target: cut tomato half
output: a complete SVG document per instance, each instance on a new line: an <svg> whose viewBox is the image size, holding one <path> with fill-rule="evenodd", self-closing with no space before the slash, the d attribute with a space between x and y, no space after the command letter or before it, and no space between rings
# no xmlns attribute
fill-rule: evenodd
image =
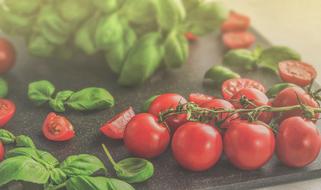
<svg viewBox="0 0 321 190"><path fill-rule="evenodd" d="M244 31L246 32L230 32L223 34L223 42L226 47L230 49L248 48L252 46L256 39L254 35L252 33L248 32Z"/></svg>
<svg viewBox="0 0 321 190"><path fill-rule="evenodd" d="M200 106L214 99L216 98L214 96L210 96L205 94L199 93L191 93L189 96L189 102L192 102Z"/></svg>
<svg viewBox="0 0 321 190"><path fill-rule="evenodd" d="M242 31L246 31L249 28L250 24L250 18L246 16L241 14L234 11L231 11L229 15L228 19L223 22L221 29L223 33L228 32Z"/></svg>
<svg viewBox="0 0 321 190"><path fill-rule="evenodd" d="M8 123L14 115L16 110L16 106L15 105L12 101L5 99L0 99L0 127L2 127Z"/></svg>

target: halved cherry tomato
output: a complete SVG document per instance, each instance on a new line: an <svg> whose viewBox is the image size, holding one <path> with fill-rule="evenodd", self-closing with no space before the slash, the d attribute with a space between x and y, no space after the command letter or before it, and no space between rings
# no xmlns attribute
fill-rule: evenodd
<svg viewBox="0 0 321 190"><path fill-rule="evenodd" d="M0 143L0 161L2 161L4 159L5 151L4 147L1 141Z"/></svg>
<svg viewBox="0 0 321 190"><path fill-rule="evenodd" d="M321 137L319 131L313 122L304 119L300 117L296 116L297 117L291 117L283 121L280 126L277 137L277 155L280 161L286 165L290 167L303 167L309 164L315 160L318 156L320 151L321 145Z"/></svg>
<svg viewBox="0 0 321 190"><path fill-rule="evenodd" d="M113 118L105 123L100 129L101 132L108 137L114 139L123 139L124 133L126 126L131 119L135 116L135 113L132 107L129 107L129 108L113 117Z"/></svg>
<svg viewBox="0 0 321 190"><path fill-rule="evenodd" d="M280 76L281 77L283 81L296 84L303 87L309 85L312 81L312 80L316 78L317 74L317 72L313 66L309 64L299 61L291 60L287 60L289 61L283 61L278 64L278 68Z"/></svg>
<svg viewBox="0 0 321 190"><path fill-rule="evenodd" d="M187 100L182 96L178 94L168 93L166 94L159 95L155 100L154 99L150 105L148 112L152 114L157 117L158 117L160 113L167 111L169 109L175 109L179 104L183 104L187 103ZM170 129L174 131L180 126L186 122L187 122L187 115L185 114L181 114L173 116L172 116L166 119L166 123L170 128Z"/></svg>
<svg viewBox="0 0 321 190"><path fill-rule="evenodd" d="M239 109L242 108L246 108L240 103L240 99L244 97L246 98L256 106L259 106L268 105L269 100L267 96L262 92L259 90L255 88L244 88L239 91L231 98L231 102L233 103L234 107ZM248 108L252 108L255 106L248 106Z"/></svg>
<svg viewBox="0 0 321 190"><path fill-rule="evenodd" d="M229 15L228 19L223 22L221 29L223 33L226 32L244 31L245 31L249 28L250 24L250 18L246 16L233 11L231 11Z"/></svg>
<svg viewBox="0 0 321 190"><path fill-rule="evenodd" d="M197 40L198 38L198 36L197 36L191 32L187 32L186 31L185 36L187 40L192 42Z"/></svg>
<svg viewBox="0 0 321 190"><path fill-rule="evenodd" d="M227 32L229 33L224 33L222 38L225 46L230 49L248 48L251 46L252 46L256 39L254 35L252 33L248 32Z"/></svg>
<svg viewBox="0 0 321 190"><path fill-rule="evenodd" d="M145 158L151 158L155 157L159 155L166 150L170 140L170 133L167 127L163 123L158 123L158 119L153 115L149 113L141 113L134 116L129 122L126 127L124 135L124 139L125 147L132 153L137 156Z"/></svg>
<svg viewBox="0 0 321 190"><path fill-rule="evenodd" d="M196 171L201 171L206 170L215 165L220 158L222 151L222 138L220 134L216 129L209 125L203 123L197 122L187 122L180 127L174 134L171 146L172 148L173 154L177 162L183 167L189 170Z"/></svg>
<svg viewBox="0 0 321 190"><path fill-rule="evenodd" d="M189 96L189 102L192 102L200 106L207 102L208 102L214 99L216 97L207 95L200 93L191 93Z"/></svg>
<svg viewBox="0 0 321 190"><path fill-rule="evenodd" d="M245 170L255 170L260 168L266 164L272 157L274 153L275 145L275 138L273 132L269 126L264 123L259 121L255 122L249 122L245 120L236 120L231 122L230 126L227 129L224 136L224 151L229 161L235 166L240 169Z"/></svg>
<svg viewBox="0 0 321 190"><path fill-rule="evenodd" d="M52 113L49 113L45 120L43 124L42 130L44 135L48 140L55 141L66 141L72 139L75 135L74 129L72 124L68 121L66 117L61 116L54 114L56 113L50 112Z"/></svg>
<svg viewBox="0 0 321 190"><path fill-rule="evenodd" d="M231 79L224 81L223 85L222 86L222 95L224 99L228 100L235 94L239 91L244 88L255 88L265 93L265 87L259 82L254 80L243 78L237 78L235 79Z"/></svg>
<svg viewBox="0 0 321 190"><path fill-rule="evenodd" d="M202 105L201 107L205 108L214 109L229 109L233 110L234 108L234 106L229 102L223 99L214 99ZM237 114L231 115L228 113L223 113L219 114L217 118L216 118L212 121L209 123L213 126L217 126L217 122L221 122L223 121L225 122L221 123L220 127L225 128L227 128L229 125L230 121L231 121L237 118L238 116Z"/></svg>
<svg viewBox="0 0 321 190"><path fill-rule="evenodd" d="M0 99L0 127L2 127L8 123L14 115L16 108L15 104L11 101L6 99Z"/></svg>
<svg viewBox="0 0 321 190"><path fill-rule="evenodd" d="M5 73L10 70L15 63L16 58L15 51L13 46L8 40L4 38L0 38L0 74Z"/></svg>

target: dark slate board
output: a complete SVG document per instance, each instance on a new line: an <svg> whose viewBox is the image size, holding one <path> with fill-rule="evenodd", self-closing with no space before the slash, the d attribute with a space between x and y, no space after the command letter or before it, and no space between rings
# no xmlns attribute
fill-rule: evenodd
<svg viewBox="0 0 321 190"><path fill-rule="evenodd" d="M220 90L202 85L204 72L212 65L220 63L225 50L218 35L213 34L203 38L191 45L191 55L187 64L182 69L166 71L161 69L150 81L139 87L133 88L122 88L116 84L117 77L109 71L102 56L97 56L89 58L81 55L77 56L71 61L63 61L55 59L46 59L36 58L28 55L22 39L13 39L17 48L18 58L16 67L5 77L10 85L10 91L9 98L15 100L17 107L17 112L14 118L5 128L16 134L26 134L32 137L39 148L50 151L61 160L72 154L86 153L93 154L104 160L109 170L112 171L111 166L104 155L100 144L104 143L112 150L112 154L116 160L122 159L129 156L121 141L110 140L103 136L98 130L101 125L115 114L131 105L138 111L145 100L152 95L168 92L175 92L186 96L192 92L201 92L219 96ZM286 182L302 180L312 178L321 177L321 157L305 169L291 169L281 165L275 157L262 169L250 172L237 170L223 157L216 166L206 172L196 173L187 171L179 167L174 160L169 149L163 155L151 161L155 164L155 176L146 183L135 185L136 189L145 190L159 190L164 189L168 190L203 189L245 189L268 186ZM58 90L67 89L79 89L91 86L103 87L109 90L117 100L116 106L110 110L88 113L71 112L64 113L73 123L78 134L71 142L57 143L49 142L42 136L41 129L43 120L51 110L46 107L35 107L27 98L27 83L44 78L52 82ZM265 71L257 71L259 72L242 73L242 76L259 80L268 87L279 81L278 77ZM264 38L255 31L258 43L264 46L270 45ZM29 187L24 189L32 190L36 187Z"/></svg>

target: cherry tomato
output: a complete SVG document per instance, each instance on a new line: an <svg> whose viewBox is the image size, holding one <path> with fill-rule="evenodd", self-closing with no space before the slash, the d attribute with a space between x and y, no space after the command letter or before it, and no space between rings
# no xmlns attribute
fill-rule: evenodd
<svg viewBox="0 0 321 190"><path fill-rule="evenodd" d="M75 135L74 129L72 124L68 121L66 117L61 116L54 114L56 113L50 112L52 113L49 113L45 120L43 124L42 131L44 135L48 140L55 141L66 141L72 139Z"/></svg>
<svg viewBox="0 0 321 190"><path fill-rule="evenodd" d="M1 141L0 143L0 161L2 161L4 159L5 151L4 147Z"/></svg>
<svg viewBox="0 0 321 190"><path fill-rule="evenodd" d="M274 107L280 107L298 105L299 103L298 98L299 98L302 104L316 108L320 107L319 106L317 102L306 92L301 88L299 87L289 87L282 90L282 91L277 94L272 104L273 104ZM282 113L280 120L281 121L282 121L287 118L294 116L299 116L303 117L304 116L302 111L300 110L291 110L293 111L289 111ZM317 113L315 118L318 118L319 114L318 115Z"/></svg>
<svg viewBox="0 0 321 190"><path fill-rule="evenodd" d="M191 93L189 96L189 102L192 102L200 106L207 102L211 101L212 100L216 98L213 96L206 95L201 93Z"/></svg>
<svg viewBox="0 0 321 190"><path fill-rule="evenodd" d="M201 107L205 108L214 109L229 109L233 110L234 108L234 106L229 102L223 99L214 99L202 105ZM230 121L231 121L237 118L238 116L237 114L230 116L229 113L222 113L218 115L218 118L216 118L212 121L209 123L214 126L216 125L217 127L217 122L225 120L220 126L220 127L225 128L229 126Z"/></svg>
<svg viewBox="0 0 321 190"><path fill-rule="evenodd" d="M223 33L226 32L244 31L246 31L249 27L250 25L250 21L249 17L246 16L233 11L231 11L229 15L228 19L223 22L221 29Z"/></svg>
<svg viewBox="0 0 321 190"><path fill-rule="evenodd" d="M8 40L4 38L0 38L0 74L6 73L8 71L12 68L15 63L16 58L15 51L13 46Z"/></svg>
<svg viewBox="0 0 321 190"><path fill-rule="evenodd" d="M129 107L129 108L113 117L113 118L105 123L100 129L101 132L108 137L114 139L123 139L124 133L126 126L131 119L135 116L135 113L132 107Z"/></svg>
<svg viewBox="0 0 321 190"><path fill-rule="evenodd" d="M279 63L278 66L279 74L283 81L296 84L303 87L308 85L316 78L317 74L317 72L313 66L309 64L300 61L290 60L288 61L284 61Z"/></svg>
<svg viewBox="0 0 321 190"><path fill-rule="evenodd" d="M241 120L237 121L232 121L224 136L224 147L225 153L230 162L235 166L240 169L245 170L253 170L258 169L265 165L269 161L273 155L275 147L275 138L273 133L271 129L264 123L259 121L251 123L245 120Z"/></svg>
<svg viewBox="0 0 321 190"><path fill-rule="evenodd" d="M267 124L270 124L273 118L273 112L263 112L259 115L258 120L259 120ZM272 102L270 100L267 105L272 106Z"/></svg>
<svg viewBox="0 0 321 190"><path fill-rule="evenodd" d="M170 109L175 109L179 104L183 104L187 103L187 100L182 96L178 94L168 93L167 94L163 94L158 96L150 105L148 112L152 114L158 118L159 114ZM170 128L170 129L174 131L180 126L184 123L187 122L187 118L186 114L180 114L167 118L166 123Z"/></svg>
<svg viewBox="0 0 321 190"><path fill-rule="evenodd" d="M241 105L240 100L243 97L247 98L250 101L255 105L258 106L268 105L269 100L267 96L262 92L259 90L255 88L243 88L232 97L231 100L232 101L235 108L245 108L245 107ZM253 106L248 106L248 108L253 108Z"/></svg>
<svg viewBox="0 0 321 190"><path fill-rule="evenodd" d="M191 32L187 32L186 31L185 36L187 40L192 42L197 40L198 38L198 36L197 36Z"/></svg>
<svg viewBox="0 0 321 190"><path fill-rule="evenodd" d="M170 140L170 134L168 128L164 124L158 123L158 119L154 115L147 113L142 113L134 116L129 122L126 127L124 135L124 139L125 147L132 153L137 156L145 158L151 158L155 157L159 155L166 150Z"/></svg>
<svg viewBox="0 0 321 190"><path fill-rule="evenodd" d="M265 87L259 82L254 80L243 78L237 78L235 79L231 79L224 81L223 85L222 86L222 95L224 99L228 100L235 94L239 91L244 88L255 88L265 93Z"/></svg>
<svg viewBox="0 0 321 190"><path fill-rule="evenodd" d="M0 97L0 127L2 127L8 123L11 120L15 113L16 109L16 108L15 104L11 101L6 99L1 99Z"/></svg>
<svg viewBox="0 0 321 190"><path fill-rule="evenodd" d="M189 170L196 171L201 171L206 170L210 168L215 165L220 158L222 151L222 139L220 133L216 129L209 125L203 123L195 122L187 122L179 128L177 130L174 134L171 146L175 158L178 163L183 167Z"/></svg>
<svg viewBox="0 0 321 190"><path fill-rule="evenodd" d="M248 48L256 41L255 37L252 33L244 31L245 32L232 32L224 33L222 39L223 37L223 42L226 47L230 49Z"/></svg>
<svg viewBox="0 0 321 190"><path fill-rule="evenodd" d="M320 134L317 128L313 122L304 119L300 117L296 116L297 117L292 117L285 120L281 123L277 137L277 155L280 161L286 165L290 167L303 167L309 164L315 160L319 154L321 146L321 139Z"/></svg>

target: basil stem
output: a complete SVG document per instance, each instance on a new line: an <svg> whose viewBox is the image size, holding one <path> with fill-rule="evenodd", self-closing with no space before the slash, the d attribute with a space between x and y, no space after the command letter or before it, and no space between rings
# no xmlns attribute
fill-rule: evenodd
<svg viewBox="0 0 321 190"><path fill-rule="evenodd" d="M0 97L3 98L7 96L8 92L8 85L6 81L4 79L0 78Z"/></svg>

